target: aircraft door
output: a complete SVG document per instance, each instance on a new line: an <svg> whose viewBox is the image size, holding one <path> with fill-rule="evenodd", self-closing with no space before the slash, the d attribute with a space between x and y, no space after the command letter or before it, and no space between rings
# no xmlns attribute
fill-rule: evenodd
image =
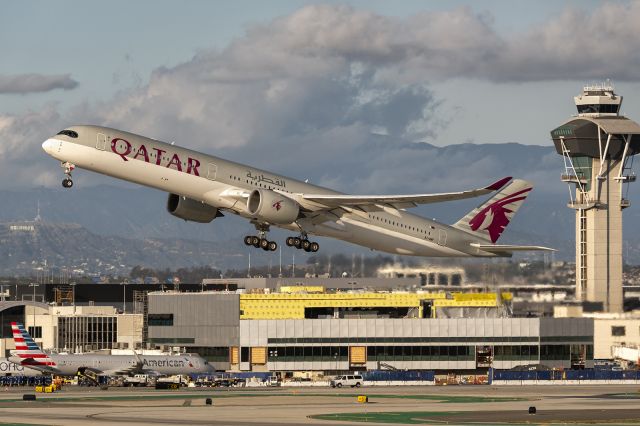
<svg viewBox="0 0 640 426"><path fill-rule="evenodd" d="M215 180L216 179L217 169L217 165L214 164L210 162L208 166L207 179L211 180Z"/></svg>
<svg viewBox="0 0 640 426"><path fill-rule="evenodd" d="M446 231L441 229L439 229L438 232L438 245L444 246L446 245L447 235Z"/></svg>
<svg viewBox="0 0 640 426"><path fill-rule="evenodd" d="M105 150L106 142L106 135L102 134L103 133L98 133L97 135L96 148L99 150Z"/></svg>

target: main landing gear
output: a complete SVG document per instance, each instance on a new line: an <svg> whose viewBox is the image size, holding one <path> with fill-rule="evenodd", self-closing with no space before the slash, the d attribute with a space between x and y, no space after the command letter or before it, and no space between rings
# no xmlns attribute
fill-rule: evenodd
<svg viewBox="0 0 640 426"><path fill-rule="evenodd" d="M256 228L258 231L259 236L245 236L244 241L245 245L249 246L253 246L256 248L261 248L266 251L276 251L278 247L277 242L266 240L266 234L269 229L268 225L259 224L255 224Z"/></svg>
<svg viewBox="0 0 640 426"><path fill-rule="evenodd" d="M317 252L319 249L319 244L316 242L312 242L308 240L307 236L304 232L300 237L288 237L286 240L286 245L290 247L294 247L298 249L302 249L307 252Z"/></svg>
<svg viewBox="0 0 640 426"><path fill-rule="evenodd" d="M61 166L64 170L65 178L62 182L62 186L65 188L70 188L74 185L73 184L71 173L75 168L75 165L72 164L68 162L63 162L62 161Z"/></svg>
<svg viewBox="0 0 640 426"><path fill-rule="evenodd" d="M245 245L249 246L253 246L256 248L261 248L266 251L276 251L278 246L276 242L268 240L262 236L261 237L257 236L245 236L244 241Z"/></svg>

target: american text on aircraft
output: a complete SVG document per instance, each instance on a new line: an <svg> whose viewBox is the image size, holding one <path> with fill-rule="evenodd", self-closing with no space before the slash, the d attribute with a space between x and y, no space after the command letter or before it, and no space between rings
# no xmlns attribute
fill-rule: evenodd
<svg viewBox="0 0 640 426"><path fill-rule="evenodd" d="M183 360L170 359L164 360L154 360L144 359L142 364L146 367L185 367L185 361Z"/></svg>

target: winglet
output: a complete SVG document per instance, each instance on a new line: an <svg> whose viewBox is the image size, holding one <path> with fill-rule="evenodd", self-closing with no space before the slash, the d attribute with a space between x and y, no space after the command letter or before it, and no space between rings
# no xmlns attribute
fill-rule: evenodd
<svg viewBox="0 0 640 426"><path fill-rule="evenodd" d="M500 189L513 178L511 177L505 177L493 183L487 187L486 188L487 190L496 191Z"/></svg>

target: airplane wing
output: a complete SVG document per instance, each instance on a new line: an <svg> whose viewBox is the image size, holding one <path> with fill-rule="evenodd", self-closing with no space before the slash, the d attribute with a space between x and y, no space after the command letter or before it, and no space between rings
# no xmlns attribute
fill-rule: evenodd
<svg viewBox="0 0 640 426"><path fill-rule="evenodd" d="M296 194L300 201L305 201L315 203L329 208L350 207L354 208L373 207L384 205L391 206L398 209L403 208L415 207L420 204L424 204L471 198L491 193L498 190L511 180L511 177L505 177L485 187L465 191L445 193L404 195L350 195Z"/></svg>
<svg viewBox="0 0 640 426"><path fill-rule="evenodd" d="M556 249L540 246L509 245L485 244L471 243L470 245L481 250L498 254L508 254L515 251L556 251Z"/></svg>
<svg viewBox="0 0 640 426"><path fill-rule="evenodd" d="M160 376L164 374L156 370L143 368L132 367L130 368L119 369L113 370L107 370L102 374L113 376L129 376L135 374L145 374L151 376Z"/></svg>
<svg viewBox="0 0 640 426"><path fill-rule="evenodd" d="M52 366L44 365L33 358L25 358L18 365L39 371L43 373L52 374L60 374L61 372L60 370Z"/></svg>

